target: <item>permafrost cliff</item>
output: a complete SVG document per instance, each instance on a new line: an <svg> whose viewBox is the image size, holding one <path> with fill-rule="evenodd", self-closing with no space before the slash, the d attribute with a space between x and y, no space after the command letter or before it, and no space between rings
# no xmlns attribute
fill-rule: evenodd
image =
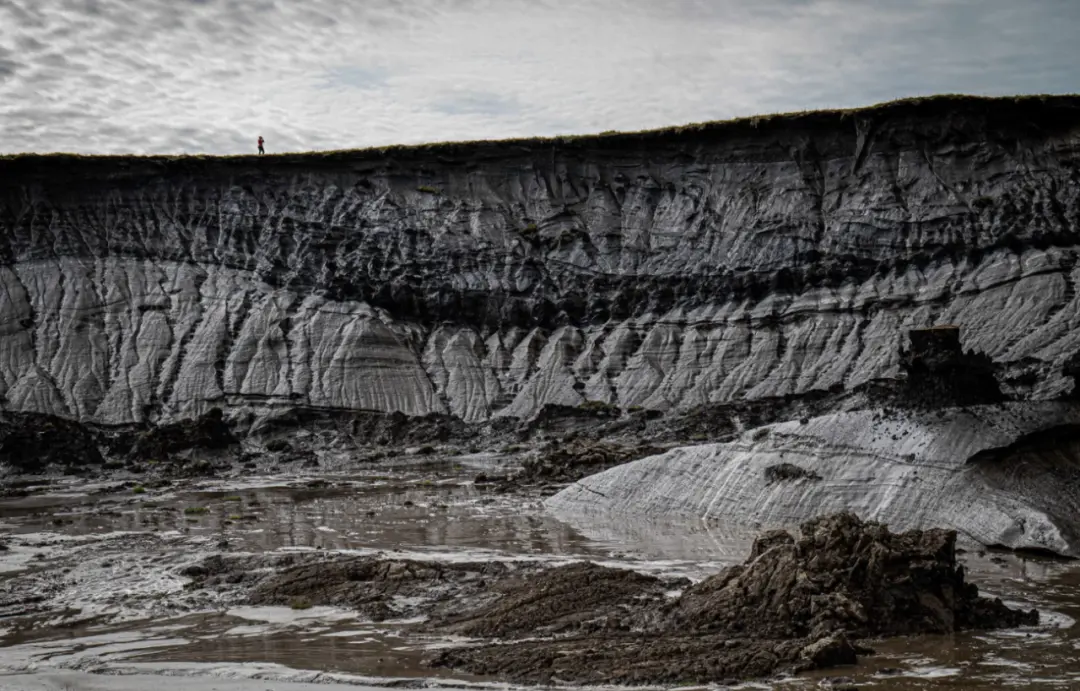
<svg viewBox="0 0 1080 691"><path fill-rule="evenodd" d="M528 417L546 403L576 405L588 400L663 409L856 385L898 372L898 352L908 328L947 323L963 326L964 347L984 352L1003 367L1003 388L1023 398L1049 398L1072 388L1061 366L1080 346L1077 252L1080 245L1080 97L990 100L947 98L887 105L867 110L747 120L663 132L553 140L461 144L254 159L17 156L0 159L0 393L5 407L112 423L191 416L207 410L299 406L452 414L473 422L497 416Z"/></svg>

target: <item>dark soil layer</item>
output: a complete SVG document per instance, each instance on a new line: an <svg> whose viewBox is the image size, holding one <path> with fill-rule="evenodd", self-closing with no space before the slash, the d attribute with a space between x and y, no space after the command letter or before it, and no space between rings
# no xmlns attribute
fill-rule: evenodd
<svg viewBox="0 0 1080 691"><path fill-rule="evenodd" d="M129 456L138 460L148 460L164 458L193 448L210 449L224 449L239 443L228 424L224 421L222 411L214 407L204 415L193 419L188 419L154 427L138 437L132 447Z"/></svg>

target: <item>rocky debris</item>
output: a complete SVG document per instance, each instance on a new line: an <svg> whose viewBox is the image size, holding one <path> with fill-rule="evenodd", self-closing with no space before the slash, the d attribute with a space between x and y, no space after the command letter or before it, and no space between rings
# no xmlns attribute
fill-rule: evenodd
<svg viewBox="0 0 1080 691"><path fill-rule="evenodd" d="M623 445L606 442L596 442L585 440L573 440L565 443L555 442L540 452L538 456L526 459L523 464L521 473L514 478L513 482L571 482L621 464L660 453L664 450L648 444L632 445Z"/></svg>
<svg viewBox="0 0 1080 691"><path fill-rule="evenodd" d="M0 463L9 464L14 471L24 473L41 473L51 469L62 470L66 472L77 472L91 466L102 466L105 461L99 450L96 437L91 429L75 421L45 414L7 412L0 421Z"/></svg>
<svg viewBox="0 0 1080 691"><path fill-rule="evenodd" d="M519 683L712 683L856 663L859 650L850 639L1033 625L1039 614L1009 609L998 600L982 599L955 562L955 531L931 530L892 534L885 526L844 513L805 522L799 540L783 531L767 532L755 542L749 559L689 588L672 601L658 595L655 581L640 575L617 577L601 567L577 565L549 571L515 585L503 584L501 598L481 609L432 622L431 626L474 636L510 638L530 631L564 635L553 640L491 644L443 650L430 660L430 664L501 677ZM596 586L609 595L599 599L588 592Z"/></svg>
<svg viewBox="0 0 1080 691"><path fill-rule="evenodd" d="M817 669L824 669L847 665L853 665L857 663L857 650L849 641L846 635L841 633L819 639L804 647L799 654L800 659L805 661Z"/></svg>
<svg viewBox="0 0 1080 691"><path fill-rule="evenodd" d="M1074 399L1080 399L1080 350L1065 360L1062 366L1062 374L1072 380L1073 387L1067 395Z"/></svg>
<svg viewBox="0 0 1080 691"><path fill-rule="evenodd" d="M160 461L188 451L220 451L232 448L238 451L239 441L225 420L221 409L214 408L201 416L154 427L141 434L135 441L128 455L129 459L140 461ZM210 464L199 458L191 468L196 471Z"/></svg>
<svg viewBox="0 0 1080 691"><path fill-rule="evenodd" d="M766 483L771 485L780 482L803 480L819 481L823 479L819 474L790 463L783 463L766 467L764 473Z"/></svg>

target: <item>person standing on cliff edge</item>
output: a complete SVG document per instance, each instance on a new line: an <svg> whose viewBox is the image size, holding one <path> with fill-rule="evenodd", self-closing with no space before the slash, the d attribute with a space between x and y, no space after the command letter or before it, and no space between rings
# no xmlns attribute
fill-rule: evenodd
<svg viewBox="0 0 1080 691"><path fill-rule="evenodd" d="M258 154L265 154L264 145L264 140L261 134L258 138Z"/></svg>

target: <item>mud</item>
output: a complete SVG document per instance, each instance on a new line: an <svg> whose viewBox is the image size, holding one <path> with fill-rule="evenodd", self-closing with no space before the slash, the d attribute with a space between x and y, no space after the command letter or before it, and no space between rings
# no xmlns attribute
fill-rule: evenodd
<svg viewBox="0 0 1080 691"><path fill-rule="evenodd" d="M447 563L374 557L346 558L325 558L320 555L302 554L267 558L263 556L231 558L216 555L200 563L185 568L181 573L194 579L188 587L227 590L246 585L252 589L240 598L247 604L288 606L300 610L316 606L347 608L375 622L443 614L469 604L475 606L499 596L491 589L493 583L514 574L535 573L540 567L535 564L516 564L504 562Z"/></svg>
<svg viewBox="0 0 1080 691"><path fill-rule="evenodd" d="M482 645L442 651L430 663L524 683L607 683L628 684L715 683L855 664L858 652L873 652L849 639L1006 628L1038 624L1038 612L1011 610L1000 601L981 598L956 564L955 532L932 530L893 534L880 524L860 521L854 514L840 514L804 523L799 540L780 530L756 539L749 559L688 588L672 601L657 592L655 579L584 564L548 572L506 589L500 602L447 621L432 621L431 627L485 638L569 634L565 639Z"/></svg>
<svg viewBox="0 0 1080 691"><path fill-rule="evenodd" d="M118 689L161 673L201 691L227 686L225 676L263 679L260 689L318 681L379 686L490 683L515 678L536 680L577 670L614 680L677 679L748 675L760 668L791 670L849 659L854 648L801 639L760 639L724 633L666 632L681 595L752 551L752 535L701 525L621 525L619 535L586 537L544 515L537 496L472 484L475 472L502 473L511 466L497 453L450 460L420 454L384 460L364 477L250 477L241 481L178 479L139 495L121 484L42 478L24 488L30 496L0 500L0 519L9 551L0 554L0 599L11 607L0 612L0 689L10 679L71 679L75 688ZM1077 641L1069 618L1050 612L1038 627L870 640L878 654L841 668L805 671L795 678L756 684L758 688L808 689L824 678L847 677L881 691L935 688L940 684L967 691L1024 683L1033 688L1060 688L1080 679L1080 668L1069 661ZM1080 618L1075 586L1070 563L970 551L959 555L994 592ZM89 678L77 676L81 668L98 670ZM357 572L370 581L348 581Z"/></svg>
<svg viewBox="0 0 1080 691"><path fill-rule="evenodd" d="M662 579L628 570L606 567L587 562L548 569L538 574L518 575L493 584L491 589L499 597L495 602L477 609L433 618L423 629L428 631L487 638L512 638L564 634L592 634L619 631L628 633L637 627L643 615L666 602L669 591L690 585L685 579ZM459 612L469 608L457 607Z"/></svg>

